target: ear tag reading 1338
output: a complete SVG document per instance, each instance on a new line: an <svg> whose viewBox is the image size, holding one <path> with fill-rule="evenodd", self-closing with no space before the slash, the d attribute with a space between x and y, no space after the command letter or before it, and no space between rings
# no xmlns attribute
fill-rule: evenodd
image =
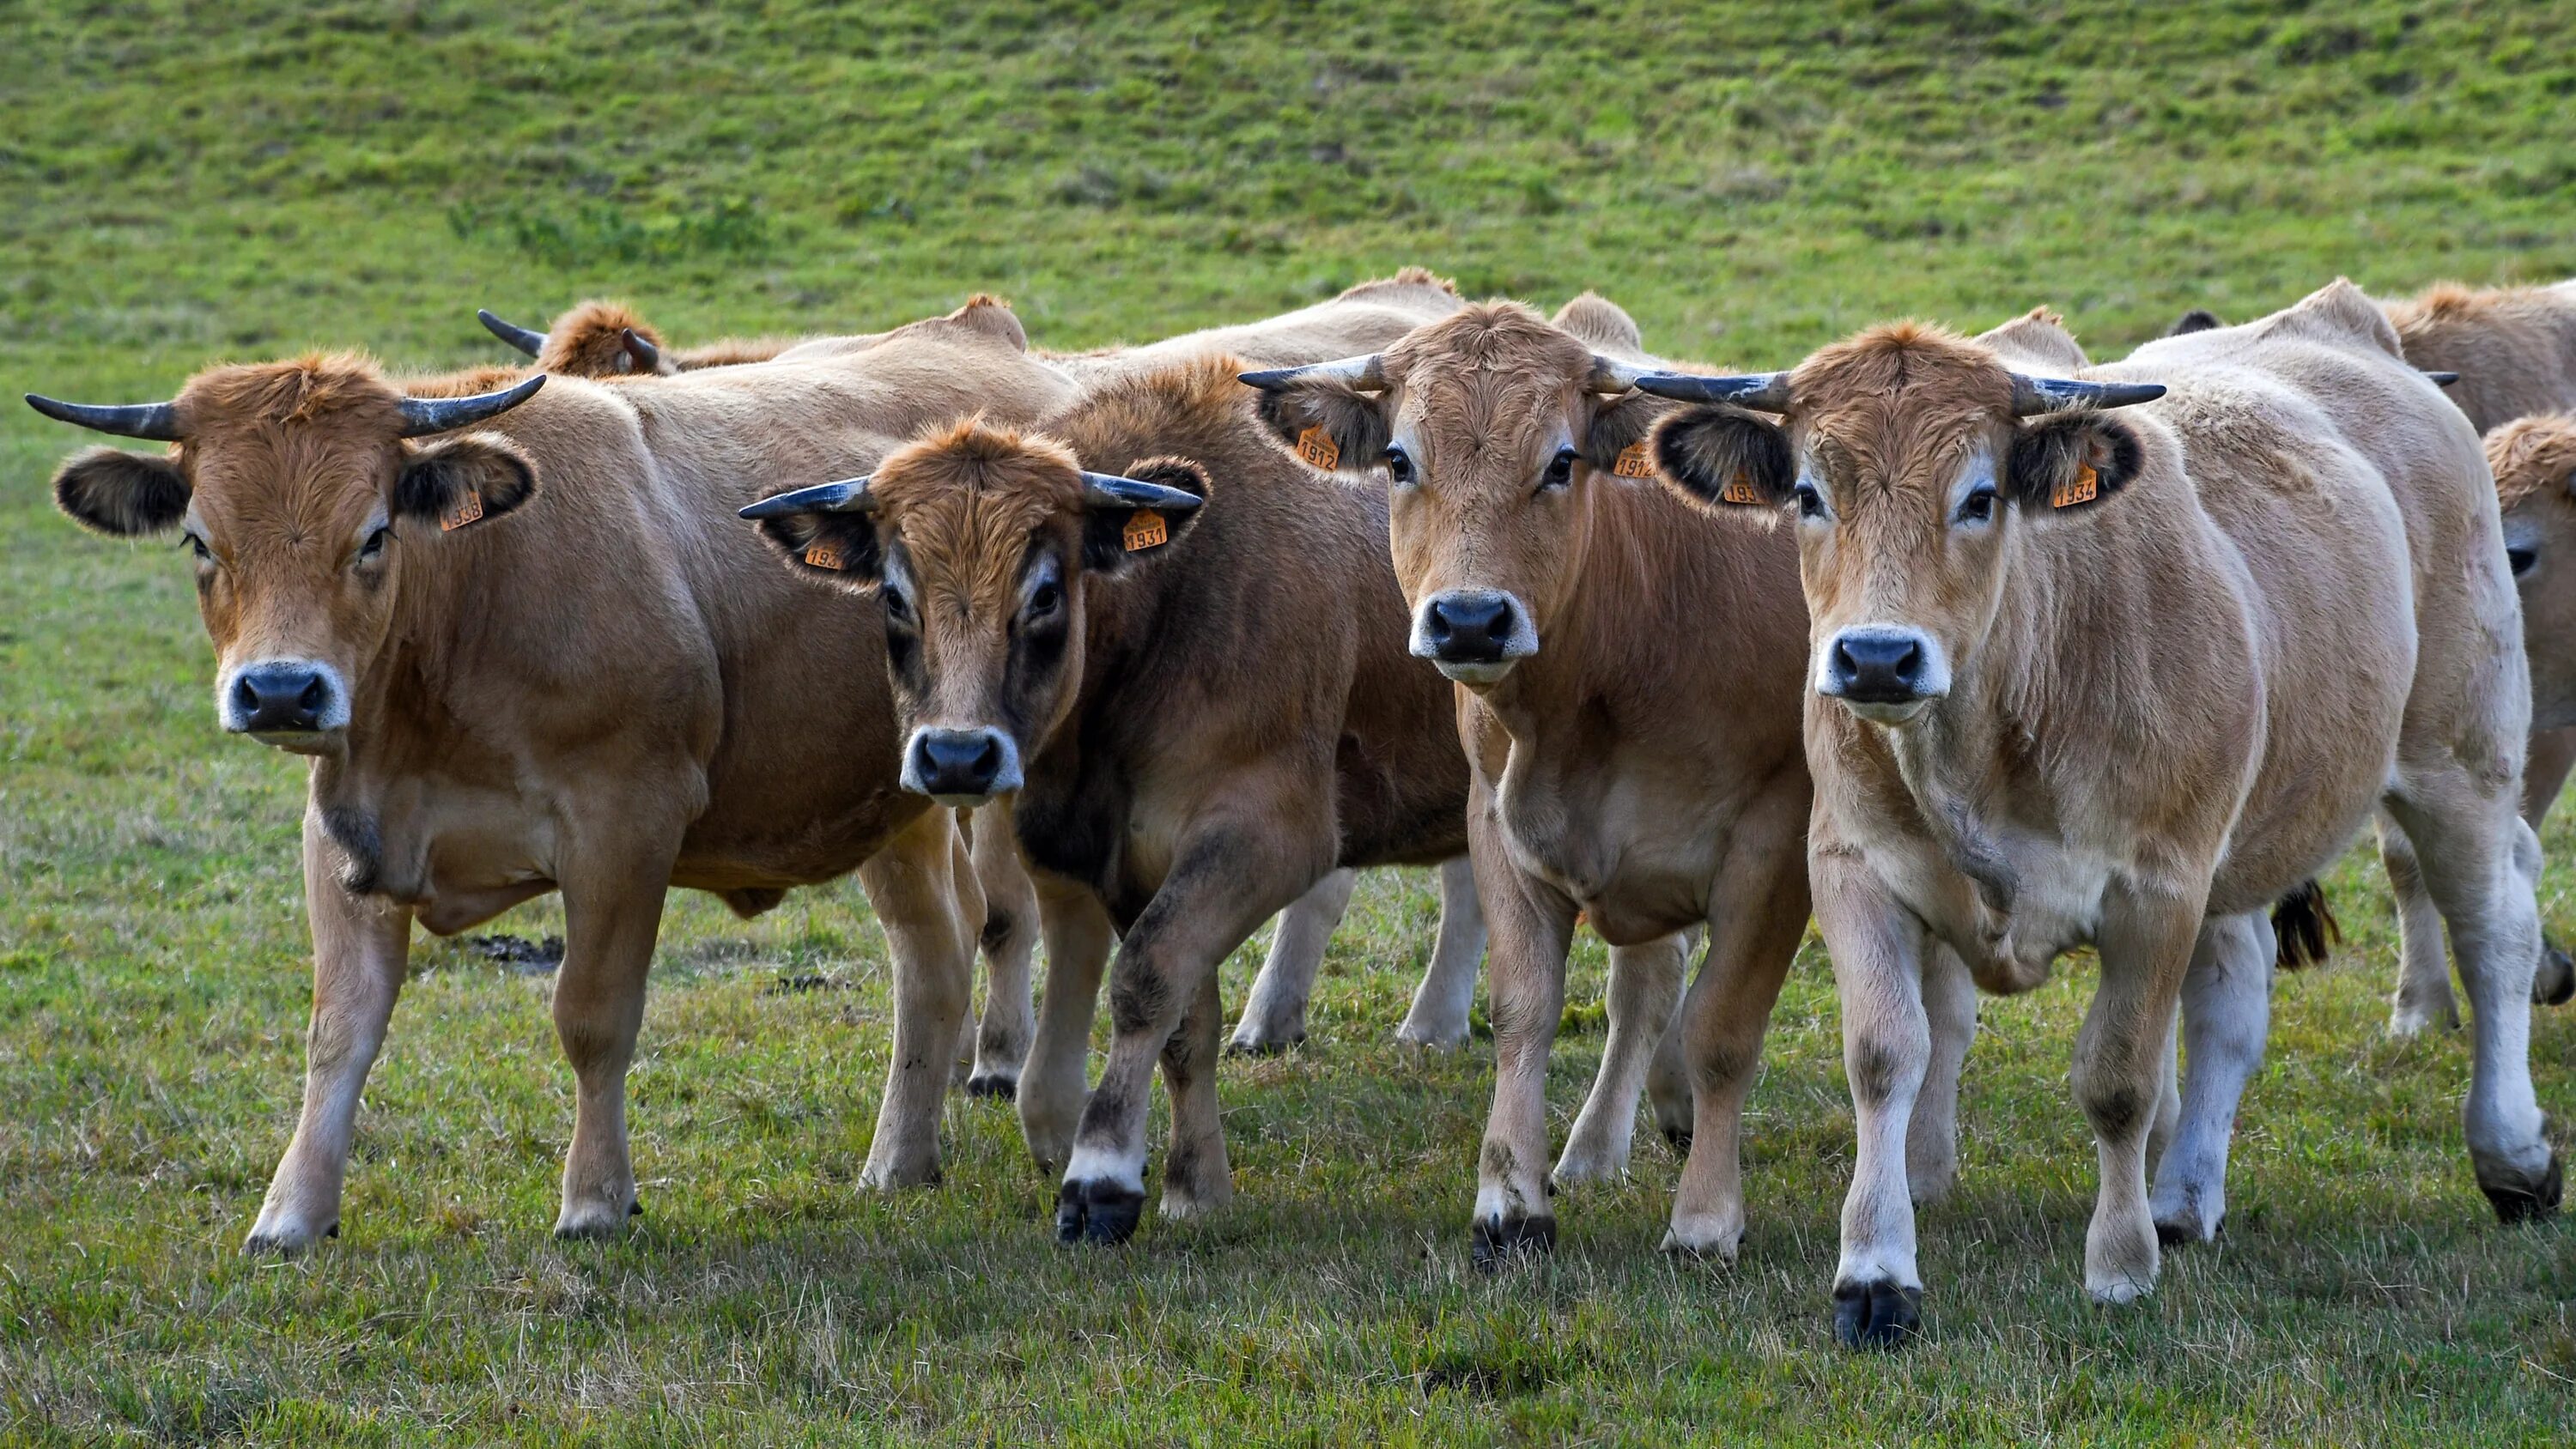
<svg viewBox="0 0 2576 1449"><path fill-rule="evenodd" d="M1169 533L1165 519L1156 511L1140 509L1132 515L1122 531L1125 551L1134 552L1158 546L1168 541Z"/></svg>
<svg viewBox="0 0 2576 1449"><path fill-rule="evenodd" d="M1755 487L1747 471L1739 469L1721 492L1721 501L1733 504L1758 504L1764 501Z"/></svg>
<svg viewBox="0 0 2576 1449"><path fill-rule="evenodd" d="M2097 470L2088 462L2080 463L2072 477L2057 484L2052 492L2051 502L2053 508L2062 508L2092 501L2099 494Z"/></svg>
<svg viewBox="0 0 2576 1449"><path fill-rule="evenodd" d="M837 546L828 542L818 541L810 546L803 555L803 560L807 565L820 569L839 571L844 568L844 556Z"/></svg>
<svg viewBox="0 0 2576 1449"><path fill-rule="evenodd" d="M1305 429L1298 437L1295 449L1297 456L1312 466L1324 470L1336 468L1340 450L1338 444L1322 426L1316 425Z"/></svg>
<svg viewBox="0 0 2576 1449"><path fill-rule="evenodd" d="M440 515L440 524L442 531L451 531L481 519L484 515L485 509L478 491L469 489Z"/></svg>
<svg viewBox="0 0 2576 1449"><path fill-rule="evenodd" d="M1615 476L1634 479L1645 479L1653 477L1655 473L1647 440L1641 438L1626 447L1616 458L1612 472Z"/></svg>

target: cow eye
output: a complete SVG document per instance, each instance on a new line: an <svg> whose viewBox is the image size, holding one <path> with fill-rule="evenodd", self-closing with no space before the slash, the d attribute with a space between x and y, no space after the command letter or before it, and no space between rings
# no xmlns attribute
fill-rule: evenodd
<svg viewBox="0 0 2576 1449"><path fill-rule="evenodd" d="M1397 486L1410 486L1415 482L1416 474L1413 462L1401 448L1391 445L1385 450L1384 461L1392 483Z"/></svg>
<svg viewBox="0 0 2576 1449"><path fill-rule="evenodd" d="M184 543L192 552L197 562L201 564L213 564L214 558L209 547L203 539L194 533L184 535Z"/></svg>
<svg viewBox="0 0 2576 1449"><path fill-rule="evenodd" d="M1569 485L1576 454L1570 447L1560 448L1541 476L1539 491L1543 492L1565 488Z"/></svg>
<svg viewBox="0 0 2576 1449"><path fill-rule="evenodd" d="M2537 548L2529 545L2508 546L2507 557L2512 575L2517 578L2525 577L2537 564Z"/></svg>
<svg viewBox="0 0 2576 1449"><path fill-rule="evenodd" d="M913 619L913 613L908 600L900 589L889 582L882 586L883 607L889 621L909 625Z"/></svg>
<svg viewBox="0 0 2576 1449"><path fill-rule="evenodd" d="M1031 595L1025 607L1024 616L1031 621L1041 620L1054 615L1061 603L1061 589L1056 582L1050 581L1040 585Z"/></svg>
<svg viewBox="0 0 2576 1449"><path fill-rule="evenodd" d="M1991 486L1980 484L1967 495L1958 506L1956 522L1981 522L1991 519L1996 501L1996 490Z"/></svg>
<svg viewBox="0 0 2576 1449"><path fill-rule="evenodd" d="M390 525L377 528L363 542L357 556L361 562L371 562L381 557L389 541L392 531Z"/></svg>
<svg viewBox="0 0 2576 1449"><path fill-rule="evenodd" d="M1794 485L1794 494L1801 519L1824 519L1828 514L1820 492L1810 483L1802 479Z"/></svg>

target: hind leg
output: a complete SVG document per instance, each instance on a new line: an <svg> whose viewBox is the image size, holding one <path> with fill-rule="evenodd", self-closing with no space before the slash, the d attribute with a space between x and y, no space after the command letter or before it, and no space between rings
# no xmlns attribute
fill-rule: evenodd
<svg viewBox="0 0 2576 1449"><path fill-rule="evenodd" d="M1682 933L1611 951L1607 997L1609 1033L1595 1083L1567 1138L1552 1179L1559 1186L1620 1176L1626 1172L1638 1102L1652 1059L1661 1048L1681 995L1684 966Z"/></svg>
<svg viewBox="0 0 2576 1449"><path fill-rule="evenodd" d="M1331 872L1278 916L1272 945L1251 988L1242 1016L1226 1050L1232 1053L1267 1054L1285 1050L1305 1040L1307 1004L1326 949L1356 889L1357 871L1342 868Z"/></svg>
<svg viewBox="0 0 2576 1449"><path fill-rule="evenodd" d="M1977 1030L1976 989L1965 963L1951 948L1936 941L1930 944L1923 957L1922 995L1930 1033L1931 1058L1909 1122L1907 1138L1907 1177L1913 1201L1920 1206L1944 1199L1956 1178L1960 1078Z"/></svg>
<svg viewBox="0 0 2576 1449"><path fill-rule="evenodd" d="M1396 1033L1399 1041L1437 1047L1457 1047L1467 1042L1478 967L1485 953L1486 927L1471 860L1463 854L1440 866L1441 911L1433 958Z"/></svg>
<svg viewBox="0 0 2576 1449"><path fill-rule="evenodd" d="M2378 830L2382 862L2395 900L2401 946L2400 981L2393 1000L2389 1030L2396 1036L2414 1036L2429 1027L2458 1028L2459 1019L2443 948L2442 917L2425 888L2415 851L2405 832L2383 815Z"/></svg>
<svg viewBox="0 0 2576 1449"><path fill-rule="evenodd" d="M1646 1088L1658 1128L1677 1157L1687 1160L1695 1132L1695 1112L1686 1015L1677 1010L1648 1066ZM1705 924L1692 926L1681 934L1681 951L1685 970L1693 957L1703 957L1708 934Z"/></svg>
<svg viewBox="0 0 2576 1449"><path fill-rule="evenodd" d="M2258 911L2206 922L2181 987L2181 1030L2188 1057L2179 1120L2157 1159L2150 1205L2160 1242L2169 1245L2212 1240L2223 1218L2227 1159L2239 1101L2246 1082L2261 1064L2267 1039L2271 979L2277 946L2268 918Z"/></svg>

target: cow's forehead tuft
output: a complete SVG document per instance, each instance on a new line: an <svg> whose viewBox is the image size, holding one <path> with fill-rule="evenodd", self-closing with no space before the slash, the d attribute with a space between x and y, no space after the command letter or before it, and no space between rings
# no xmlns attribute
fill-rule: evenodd
<svg viewBox="0 0 2576 1449"><path fill-rule="evenodd" d="M2012 403L2012 374L1989 349L1937 325L1908 321L1877 326L1816 352L1794 372L1791 389L1798 411L1811 417L1845 414L1854 409L1938 428L1966 425L1981 415L2007 415Z"/></svg>
<svg viewBox="0 0 2576 1449"><path fill-rule="evenodd" d="M312 354L282 362L220 366L198 373L183 389L178 400L180 414L192 439L231 427L324 423L396 436L401 428L400 395L372 360L360 354Z"/></svg>
<svg viewBox="0 0 2576 1449"><path fill-rule="evenodd" d="M910 513L961 504L1004 504L1036 516L1079 509L1082 491L1079 462L1070 450L1053 438L970 419L916 441L888 455L871 478L870 490L883 510L899 521Z"/></svg>
<svg viewBox="0 0 2576 1449"><path fill-rule="evenodd" d="M1491 301L1470 305L1407 336L1388 352L1389 371L1416 386L1431 385L1438 379L1466 384L1472 375L1511 378L1548 377L1577 378L1589 370L1592 349L1517 301Z"/></svg>
<svg viewBox="0 0 2576 1449"><path fill-rule="evenodd" d="M2548 414L2516 419L2488 432L2484 446L2496 483L2500 507L2510 510L2543 488L2561 488L2576 470L2576 415Z"/></svg>

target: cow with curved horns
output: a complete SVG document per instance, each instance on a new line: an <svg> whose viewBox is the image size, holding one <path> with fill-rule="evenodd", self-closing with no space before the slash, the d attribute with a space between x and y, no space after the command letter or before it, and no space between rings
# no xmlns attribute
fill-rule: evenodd
<svg viewBox="0 0 2576 1449"><path fill-rule="evenodd" d="M537 375L485 396L415 396L361 357L323 356L202 371L171 402L108 408L30 399L48 417L173 446L154 454L95 448L67 460L53 484L65 512L110 536L181 533L193 549L201 610L218 658L216 709L223 729L312 757L303 851L316 974L302 1114L249 1238L250 1249L296 1251L335 1231L358 1100L402 983L413 923L451 934L552 889L564 895L567 944L552 1011L579 1093L555 1230L568 1236L618 1232L637 1208L623 1097L666 887L707 889L747 916L774 906L786 889L858 870L894 947L897 1021L887 1091L862 1180L888 1187L937 1177L937 1128L982 909L949 816L901 789L878 606L870 598L818 598L782 576L731 513L789 481L871 464L908 434L959 415L1033 416L1065 394L1062 375L1028 357L1016 318L981 302L895 332L868 354L823 365L600 385Z"/></svg>
<svg viewBox="0 0 2576 1449"><path fill-rule="evenodd" d="M2100 1190L2087 1237L2084 1284L2096 1300L2124 1304L2152 1288L2162 1239L2200 1241L2216 1231L2234 1103L2262 1051L2275 942L2265 910L2333 858L2378 805L2414 840L2478 1008L2479 1052L2464 1117L2478 1181L2506 1219L2554 1211L2561 1183L2527 1073L2528 988L2539 945L2535 901L2514 860L2528 679L2485 466L2466 422L2400 354L2394 332L2358 289L2341 282L2262 322L2164 340L2113 366L2076 370L2073 339L2039 314L1977 341L1915 323L1872 328L1776 375L1641 378L1640 387L1700 404L1659 424L1653 446L1662 474L1719 513L1795 532L1811 622L1807 750L1818 788L1808 844L1818 918L1836 969L1859 1143L1833 1292L1837 1336L1851 1345L1893 1345L1916 1330L1921 1284L1908 1191L1905 1134L1931 1051L1920 976L1931 943L1955 949L1985 985L2029 987L2074 945L2098 947L2101 980L2074 1052L2073 1088L2098 1140ZM2179 1001L2192 1070L2177 1099L2172 1041Z"/></svg>
<svg viewBox="0 0 2576 1449"><path fill-rule="evenodd" d="M799 339L774 337L729 338L687 349L672 348L657 329L624 303L592 298L571 307L542 332L512 324L488 310L477 310L477 318L495 337L530 358L538 369L552 374L599 378L644 375L669 376L710 367L741 365L771 360L799 344Z"/></svg>

